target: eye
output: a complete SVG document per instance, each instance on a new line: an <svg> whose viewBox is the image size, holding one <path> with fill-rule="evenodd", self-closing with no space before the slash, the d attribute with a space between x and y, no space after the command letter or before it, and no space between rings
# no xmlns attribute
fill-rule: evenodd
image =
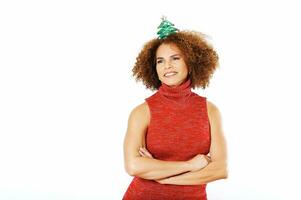
<svg viewBox="0 0 301 200"><path fill-rule="evenodd" d="M158 64L162 63L162 60L158 60L157 62Z"/></svg>
<svg viewBox="0 0 301 200"><path fill-rule="evenodd" d="M173 60L179 60L181 58L177 57L173 57Z"/></svg>

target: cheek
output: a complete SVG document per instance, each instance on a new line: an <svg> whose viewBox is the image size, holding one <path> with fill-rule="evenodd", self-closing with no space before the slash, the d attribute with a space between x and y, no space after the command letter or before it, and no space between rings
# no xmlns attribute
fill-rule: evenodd
<svg viewBox="0 0 301 200"><path fill-rule="evenodd" d="M156 67L156 69L158 76L162 76L163 72L163 71L160 67Z"/></svg>
<svg viewBox="0 0 301 200"><path fill-rule="evenodd" d="M182 73L188 73L188 68L185 63L181 63L181 64L180 68Z"/></svg>

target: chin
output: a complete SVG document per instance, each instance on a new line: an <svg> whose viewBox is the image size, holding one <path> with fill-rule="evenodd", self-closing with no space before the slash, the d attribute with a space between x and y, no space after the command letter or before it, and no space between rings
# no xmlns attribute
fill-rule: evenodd
<svg viewBox="0 0 301 200"><path fill-rule="evenodd" d="M180 85L183 81L182 82L179 80L165 80L163 81L166 85L171 86L175 86Z"/></svg>

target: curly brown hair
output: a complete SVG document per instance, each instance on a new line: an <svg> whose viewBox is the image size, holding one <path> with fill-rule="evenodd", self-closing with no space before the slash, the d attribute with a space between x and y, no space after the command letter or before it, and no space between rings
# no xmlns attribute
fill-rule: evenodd
<svg viewBox="0 0 301 200"><path fill-rule="evenodd" d="M171 34L167 37L163 39L156 38L151 40L144 44L142 49L136 59L136 62L132 70L134 76L137 81L141 80L146 87L152 90L158 90L161 84L156 69L156 52L158 48L161 44L175 44L180 50L184 56L184 60L190 71L191 86L194 90L195 87L200 87L204 89L209 85L209 81L213 74L216 68L219 66L218 61L218 56L216 52L213 48L205 39L205 35L199 32L193 31L178 31L178 32Z"/></svg>

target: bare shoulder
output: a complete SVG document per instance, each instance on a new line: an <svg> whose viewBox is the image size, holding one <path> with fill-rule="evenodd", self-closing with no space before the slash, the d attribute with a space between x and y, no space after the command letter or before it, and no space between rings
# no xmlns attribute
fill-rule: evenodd
<svg viewBox="0 0 301 200"><path fill-rule="evenodd" d="M212 102L208 100L205 102L207 102L207 106L208 118L209 116L210 120L214 120L216 121L216 120L220 121L221 119L221 114L219 109L216 104L215 104Z"/></svg>
<svg viewBox="0 0 301 200"><path fill-rule="evenodd" d="M140 104L133 108L133 110L132 110L130 115L130 119L138 121L141 123L142 121L142 124L147 125L149 124L150 113L149 108L146 102L144 102Z"/></svg>
<svg viewBox="0 0 301 200"><path fill-rule="evenodd" d="M145 147L145 134L147 130L148 124L147 108L145 104L143 103L142 103L132 109L128 119L128 124L126 134L125 136L123 145L124 151L125 167L127 172L131 175L133 174L133 169L136 169L133 165L133 161L132 160L140 156L139 152L139 148L141 147Z"/></svg>
<svg viewBox="0 0 301 200"><path fill-rule="evenodd" d="M219 111L218 107L212 102L208 100L206 100L207 106L208 113L209 112L213 112L211 111L215 112Z"/></svg>
<svg viewBox="0 0 301 200"><path fill-rule="evenodd" d="M227 147L226 140L224 135L224 131L222 125L222 121L220 112L218 107L213 103L207 100L207 105L208 115L210 123L211 139L210 151L211 161L214 162L219 163L220 168L222 173L220 177L225 178L227 177Z"/></svg>

